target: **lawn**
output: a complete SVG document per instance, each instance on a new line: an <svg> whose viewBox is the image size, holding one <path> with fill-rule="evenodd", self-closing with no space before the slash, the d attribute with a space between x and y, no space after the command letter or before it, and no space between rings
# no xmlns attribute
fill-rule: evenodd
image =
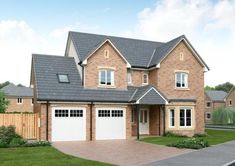
<svg viewBox="0 0 235 166"><path fill-rule="evenodd" d="M76 166L80 165L89 166L105 166L110 164L101 163L101 162L87 160L71 156L64 154L63 153L58 151L52 147L48 146L49 147L35 147L15 148L0 148L0 165L3 166L55 166Z"/></svg>
<svg viewBox="0 0 235 166"><path fill-rule="evenodd" d="M210 145L213 145L223 143L229 141L235 140L235 131L221 130L206 129L207 136L203 137L200 137L208 141ZM173 143L175 143L180 140L184 139L188 139L184 137L167 137L161 136L163 137L147 137L142 139L142 141L155 144L165 145Z"/></svg>

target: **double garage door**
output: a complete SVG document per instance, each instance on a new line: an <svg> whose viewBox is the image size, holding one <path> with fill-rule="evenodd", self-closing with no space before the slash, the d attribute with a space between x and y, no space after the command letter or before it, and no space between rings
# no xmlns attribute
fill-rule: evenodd
<svg viewBox="0 0 235 166"><path fill-rule="evenodd" d="M52 141L71 141L86 140L86 108L52 108ZM108 109L106 108L97 108L96 111L95 130L96 136L96 140L119 139L126 139L126 113L125 109L113 108Z"/></svg>

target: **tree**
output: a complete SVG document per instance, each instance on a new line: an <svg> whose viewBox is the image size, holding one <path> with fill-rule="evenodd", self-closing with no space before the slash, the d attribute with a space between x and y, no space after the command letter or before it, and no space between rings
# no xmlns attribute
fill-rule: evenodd
<svg viewBox="0 0 235 166"><path fill-rule="evenodd" d="M215 88L213 87L211 87L207 85L204 89L207 90L215 90Z"/></svg>
<svg viewBox="0 0 235 166"><path fill-rule="evenodd" d="M217 85L216 87L215 85L215 90L222 90L228 93L232 87L233 87L235 86L231 83L229 82L225 82L227 83Z"/></svg>
<svg viewBox="0 0 235 166"><path fill-rule="evenodd" d="M6 86L10 84L10 83L11 82L7 81L3 83L0 83L0 89L1 89Z"/></svg>
<svg viewBox="0 0 235 166"><path fill-rule="evenodd" d="M9 101L5 98L5 94L1 91L0 92L0 113L4 113L9 104Z"/></svg>

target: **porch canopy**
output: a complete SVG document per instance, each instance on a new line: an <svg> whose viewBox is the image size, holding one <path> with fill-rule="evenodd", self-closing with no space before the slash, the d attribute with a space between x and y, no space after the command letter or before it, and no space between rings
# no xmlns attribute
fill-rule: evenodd
<svg viewBox="0 0 235 166"><path fill-rule="evenodd" d="M132 98L132 101L135 101L136 104L151 105L163 105L168 104L168 102L166 98L154 87L149 85L150 86L146 86L138 88L135 92Z"/></svg>

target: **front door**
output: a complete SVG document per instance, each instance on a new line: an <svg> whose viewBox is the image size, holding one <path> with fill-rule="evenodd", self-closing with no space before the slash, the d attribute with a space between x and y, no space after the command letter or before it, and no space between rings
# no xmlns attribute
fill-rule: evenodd
<svg viewBox="0 0 235 166"><path fill-rule="evenodd" d="M145 109L143 108L139 110L139 133L142 134L149 134L149 110L145 108Z"/></svg>

